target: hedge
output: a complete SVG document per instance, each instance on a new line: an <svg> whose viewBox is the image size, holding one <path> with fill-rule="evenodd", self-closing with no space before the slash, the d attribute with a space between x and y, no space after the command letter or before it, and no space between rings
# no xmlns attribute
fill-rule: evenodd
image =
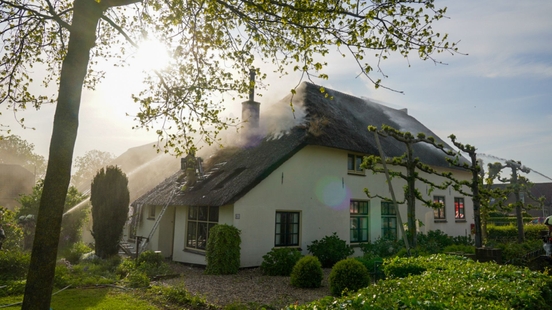
<svg viewBox="0 0 552 310"><path fill-rule="evenodd" d="M358 291L354 294L339 298L328 297L305 305L288 307L288 309L465 309L547 309L552 302L552 279L549 275L510 265L498 265L494 263L480 263L464 258L451 255L438 254L414 259L400 259L388 260L384 261L384 267L389 273L391 269L397 271L402 264L402 270L408 269L407 265L414 265L426 270L416 275L409 276L402 278L397 277L383 281ZM385 268L392 264L394 268Z"/></svg>

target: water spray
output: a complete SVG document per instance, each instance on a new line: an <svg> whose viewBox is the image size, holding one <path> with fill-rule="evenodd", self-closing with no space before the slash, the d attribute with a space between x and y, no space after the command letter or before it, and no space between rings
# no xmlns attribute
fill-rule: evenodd
<svg viewBox="0 0 552 310"><path fill-rule="evenodd" d="M476 155L480 156L495 159L503 162L513 164L511 163L516 163L515 161L506 159L492 155L483 153L479 153ZM517 165L521 167L518 168L528 169L526 170L531 171L547 179L552 181L552 178L549 177L529 167L523 165L523 166Z"/></svg>

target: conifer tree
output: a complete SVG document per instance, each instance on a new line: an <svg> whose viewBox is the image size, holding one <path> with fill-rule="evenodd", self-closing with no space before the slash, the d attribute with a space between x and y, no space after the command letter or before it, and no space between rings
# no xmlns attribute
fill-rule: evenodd
<svg viewBox="0 0 552 310"><path fill-rule="evenodd" d="M100 170L95 176L91 185L91 195L93 226L93 234L95 241L95 252L97 256L104 259L118 254L118 245L122 235L124 224L128 217L129 203L128 179L121 169L115 166L109 166Z"/></svg>

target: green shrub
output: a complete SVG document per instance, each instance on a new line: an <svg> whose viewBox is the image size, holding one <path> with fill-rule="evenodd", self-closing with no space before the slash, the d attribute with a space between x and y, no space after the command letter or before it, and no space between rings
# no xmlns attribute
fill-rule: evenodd
<svg viewBox="0 0 552 310"><path fill-rule="evenodd" d="M291 284L296 287L305 288L316 288L321 286L321 282L323 277L322 266L319 260L316 256L304 256L299 260L293 268L290 276Z"/></svg>
<svg viewBox="0 0 552 310"><path fill-rule="evenodd" d="M371 259L367 259L364 257L355 257L355 259L362 263L365 266L369 273L375 281L377 281L384 278L383 268L382 270L383 259L379 257L372 257Z"/></svg>
<svg viewBox="0 0 552 310"><path fill-rule="evenodd" d="M428 234L420 233L417 234L417 251L424 253L434 254L441 253L445 247L453 244L453 237L449 236L440 230L431 230L426 233Z"/></svg>
<svg viewBox="0 0 552 310"><path fill-rule="evenodd" d="M125 281L124 281L128 287L134 288L138 288L149 287L150 283L150 279L146 273L138 270L132 270L125 279Z"/></svg>
<svg viewBox="0 0 552 310"><path fill-rule="evenodd" d="M475 244L474 240L471 236L471 233L470 235L464 236L458 236L452 237L452 241L453 245L457 245L472 246Z"/></svg>
<svg viewBox="0 0 552 310"><path fill-rule="evenodd" d="M90 247L80 240L79 242L74 243L71 247L67 248L67 249L63 255L67 261L68 260L71 264L78 264L82 255L90 252L94 250L90 248Z"/></svg>
<svg viewBox="0 0 552 310"><path fill-rule="evenodd" d="M457 252L472 254L475 254L475 247L470 245L456 244L445 247L443 250L444 253Z"/></svg>
<svg viewBox="0 0 552 310"><path fill-rule="evenodd" d="M164 263L164 259L162 255L151 250L147 250L147 251L142 252L139 256L137 260L137 265L139 265L142 263L146 263L155 266L159 266L163 264Z"/></svg>
<svg viewBox="0 0 552 310"><path fill-rule="evenodd" d="M500 226L494 225L487 225L487 238L489 243L502 243L517 242L517 226L513 225ZM524 225L524 236L527 241L537 240L541 240L541 232L548 230L544 224L538 224L536 225Z"/></svg>
<svg viewBox="0 0 552 310"><path fill-rule="evenodd" d="M539 250L543 248L543 242L540 240L532 240L530 241L526 241L520 244L515 242L498 244L496 247L502 249L502 261L507 264L511 264L521 266L525 266L527 262L525 255L533 251Z"/></svg>
<svg viewBox="0 0 552 310"><path fill-rule="evenodd" d="M151 291L155 294L163 296L164 299L163 302L168 302L173 305L184 306L183 308L188 309L191 305L191 309L215 309L208 304L207 304L206 300L200 296L191 294L186 290L184 286L180 284L175 286L152 286Z"/></svg>
<svg viewBox="0 0 552 310"><path fill-rule="evenodd" d="M15 281L0 281L0 287L2 287L0 290L0 297L12 296L17 295L23 295L25 290L26 280L17 280Z"/></svg>
<svg viewBox="0 0 552 310"><path fill-rule="evenodd" d="M307 247L308 252L317 257L324 268L330 268L337 263L337 262L346 258L354 253L354 250L351 246L347 245L345 241L339 238L335 232L330 236L326 236L320 240L315 240L309 245Z"/></svg>
<svg viewBox="0 0 552 310"><path fill-rule="evenodd" d="M6 251L2 250L0 253L0 281L18 280L22 280L26 278L27 271L30 263L30 254L16 250L10 251Z"/></svg>
<svg viewBox="0 0 552 310"><path fill-rule="evenodd" d="M153 251L143 251L138 258L135 265L136 270L143 272L149 277L152 277L158 275L164 275L169 273L170 271L168 264L166 264L163 257L160 253L156 253Z"/></svg>
<svg viewBox="0 0 552 310"><path fill-rule="evenodd" d="M325 309L329 310L346 309L497 309L548 309L552 299L552 279L550 275L510 265L498 265L494 263L479 263L459 256L441 254L413 259L401 259L420 266L424 266L428 269L424 274L398 279L389 279L359 290L355 294L340 298L324 298L305 305L297 305L294 309L304 310Z"/></svg>
<svg viewBox="0 0 552 310"><path fill-rule="evenodd" d="M368 286L370 283L370 277L367 268L359 261L353 258L348 258L335 264L331 271L329 278L330 290L333 296L340 296L347 291L356 291L361 288Z"/></svg>
<svg viewBox="0 0 552 310"><path fill-rule="evenodd" d="M233 226L224 224L219 224L214 226L209 230L209 234L206 251L206 258L207 264L205 272L207 274L221 275L228 274L234 274L238 272L240 265L240 247L241 241L240 234L240 230Z"/></svg>
<svg viewBox="0 0 552 310"><path fill-rule="evenodd" d="M386 238L378 238L375 242L371 243L372 242L362 243L360 246L361 251L363 252L364 258L369 259L373 257L387 258L396 255L400 250L404 248L404 244L402 240L397 240Z"/></svg>
<svg viewBox="0 0 552 310"><path fill-rule="evenodd" d="M407 277L411 275L418 275L423 273L426 269L425 267L417 263L417 259L412 257L402 258L396 257L391 259L385 260L382 268L387 278L403 278Z"/></svg>
<svg viewBox="0 0 552 310"><path fill-rule="evenodd" d="M263 261L261 264L261 270L263 274L271 276L289 276L293 268L297 262L302 256L301 252L294 248L274 248L269 252L263 256Z"/></svg>

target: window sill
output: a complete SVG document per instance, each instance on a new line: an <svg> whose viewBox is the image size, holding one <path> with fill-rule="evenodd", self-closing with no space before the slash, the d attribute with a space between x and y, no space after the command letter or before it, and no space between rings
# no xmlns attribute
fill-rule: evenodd
<svg viewBox="0 0 552 310"><path fill-rule="evenodd" d="M365 176L366 175L364 171L360 172L356 171L348 170L348 175L363 176Z"/></svg>
<svg viewBox="0 0 552 310"><path fill-rule="evenodd" d="M455 222L458 222L456 223L461 222L467 222L467 220L465 219L455 219Z"/></svg>
<svg viewBox="0 0 552 310"><path fill-rule="evenodd" d="M434 219L434 223L447 223L447 220L445 219Z"/></svg>
<svg viewBox="0 0 552 310"><path fill-rule="evenodd" d="M147 220L155 220L155 217L148 217Z"/></svg>
<svg viewBox="0 0 552 310"><path fill-rule="evenodd" d="M186 252L191 253L203 256L207 255L206 254L206 252L202 250L186 248L185 249L184 247L183 252Z"/></svg>

